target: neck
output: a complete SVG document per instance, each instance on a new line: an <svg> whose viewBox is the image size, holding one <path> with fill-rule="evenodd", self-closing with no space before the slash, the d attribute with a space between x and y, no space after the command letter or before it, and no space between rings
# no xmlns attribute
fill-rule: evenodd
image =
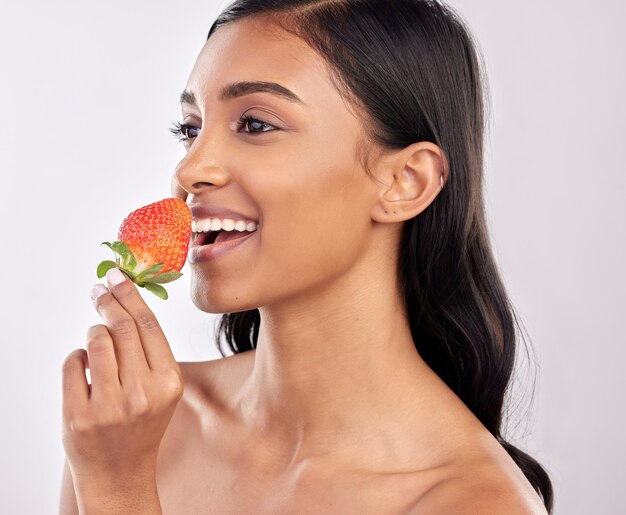
<svg viewBox="0 0 626 515"><path fill-rule="evenodd" d="M284 303L261 308L261 321L252 370L238 398L238 408L245 422L254 429L255 434L266 436L291 462L302 456L326 452L396 428L400 419L413 415L420 405L420 378L430 377L430 370L420 357L413 342L404 306L395 277L395 267L377 265L376 267L356 267L333 283L331 287L325 287Z"/></svg>

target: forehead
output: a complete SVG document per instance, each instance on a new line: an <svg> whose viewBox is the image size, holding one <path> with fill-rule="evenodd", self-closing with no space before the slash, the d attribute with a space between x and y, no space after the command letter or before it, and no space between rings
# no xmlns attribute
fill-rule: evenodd
<svg viewBox="0 0 626 515"><path fill-rule="evenodd" d="M275 82L293 91L306 104L315 104L342 100L329 79L327 64L317 53L302 40L264 19L247 18L221 26L204 45L194 65L185 89L195 93L199 105L208 94L216 95L210 101L217 101L220 88L226 84L239 81L252 81Z"/></svg>

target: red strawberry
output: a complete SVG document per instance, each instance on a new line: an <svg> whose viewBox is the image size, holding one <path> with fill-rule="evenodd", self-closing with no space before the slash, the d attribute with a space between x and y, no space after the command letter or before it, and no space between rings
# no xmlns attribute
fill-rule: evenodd
<svg viewBox="0 0 626 515"><path fill-rule="evenodd" d="M113 243L103 242L117 254L115 262L106 260L100 263L97 269L97 278L102 278L110 268L117 267L125 273L138 285L151 291L164 300L168 298L167 292L160 284L173 281L184 275L179 272L186 261L191 234L192 214L187 204L179 198L167 198L132 211L123 221L118 232L118 240Z"/></svg>

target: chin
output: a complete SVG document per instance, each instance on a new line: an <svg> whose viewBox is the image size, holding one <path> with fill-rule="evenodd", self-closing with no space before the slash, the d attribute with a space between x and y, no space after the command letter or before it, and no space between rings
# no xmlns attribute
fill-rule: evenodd
<svg viewBox="0 0 626 515"><path fill-rule="evenodd" d="M226 287L212 287L210 281L206 280L198 280L198 278L193 278L191 285L191 299L194 304L200 311L211 314L221 314L239 312L254 309L259 306L249 302L251 296L240 293L233 295L233 291L241 292L241 289L232 286ZM244 303L244 299L249 300Z"/></svg>

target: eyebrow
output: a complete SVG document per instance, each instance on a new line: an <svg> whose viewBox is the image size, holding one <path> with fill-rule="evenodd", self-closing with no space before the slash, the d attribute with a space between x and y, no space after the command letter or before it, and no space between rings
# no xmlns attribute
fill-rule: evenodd
<svg viewBox="0 0 626 515"><path fill-rule="evenodd" d="M280 84L272 82L254 81L241 81L228 84L222 88L219 99L223 101L255 93L268 93L302 105L307 105L295 93ZM180 104L196 104L196 99L193 92L185 90L180 96Z"/></svg>

